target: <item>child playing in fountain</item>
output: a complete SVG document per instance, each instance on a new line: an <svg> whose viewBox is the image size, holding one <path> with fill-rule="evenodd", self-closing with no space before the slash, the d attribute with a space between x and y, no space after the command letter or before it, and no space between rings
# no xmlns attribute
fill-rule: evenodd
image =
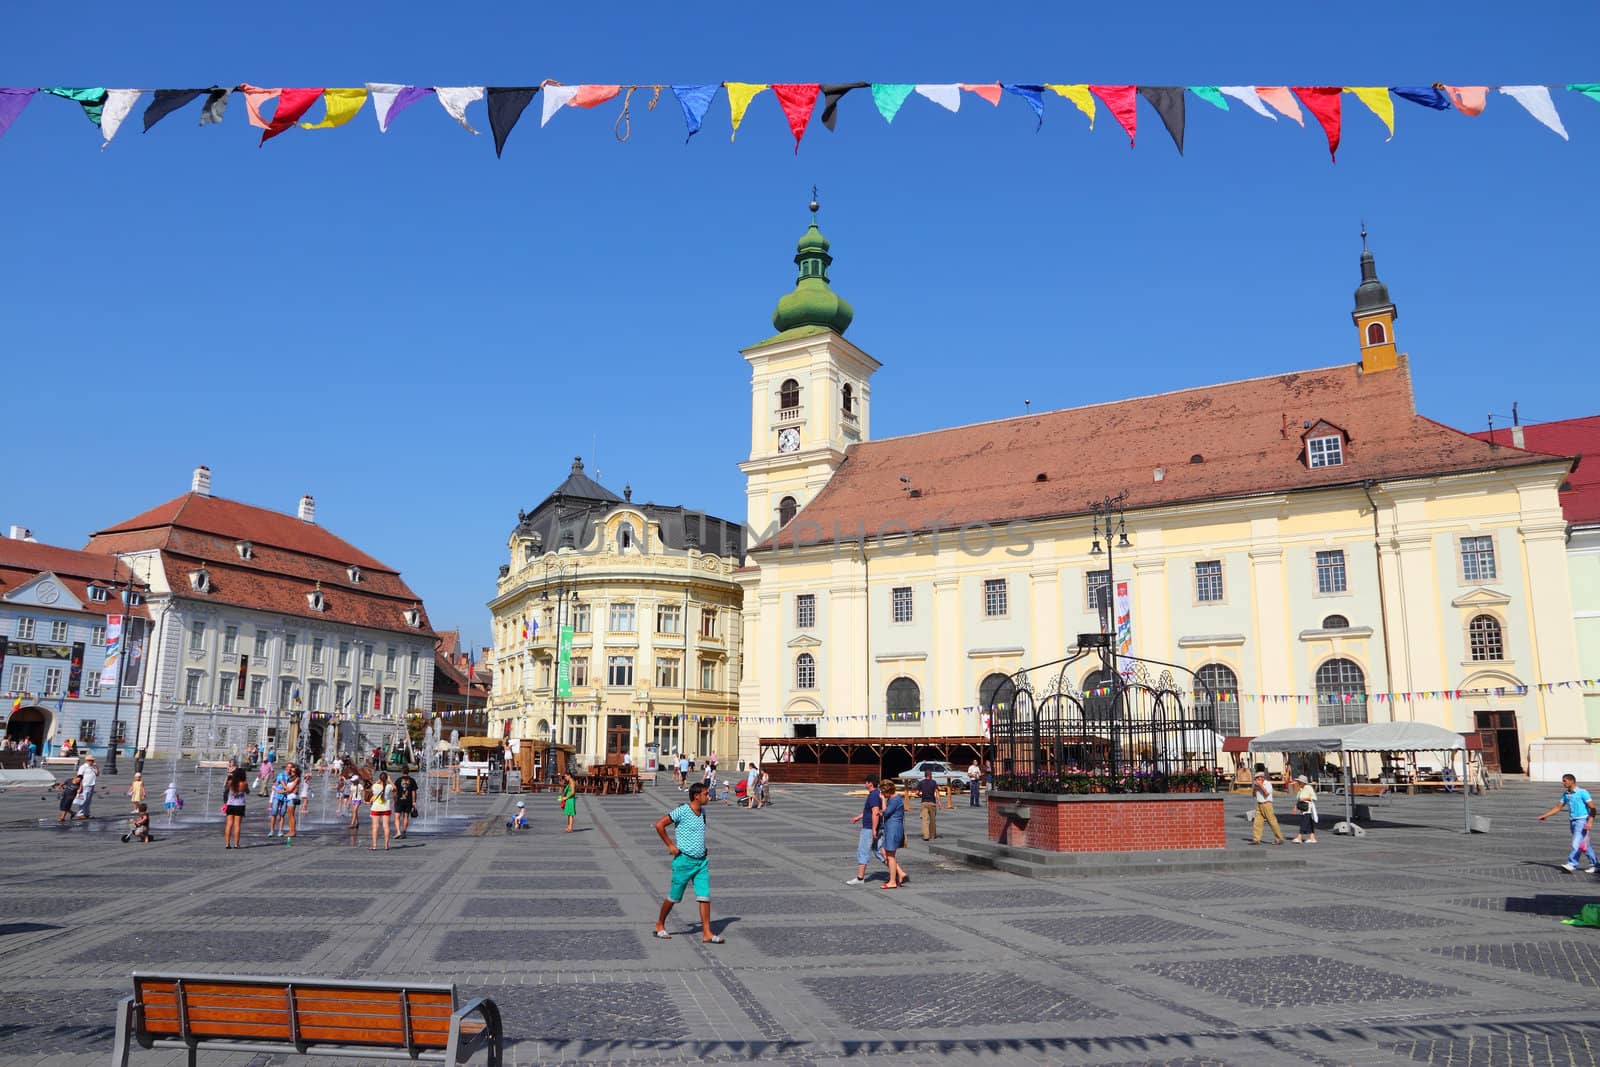
<svg viewBox="0 0 1600 1067"><path fill-rule="evenodd" d="M183 802L175 782L169 782L164 792L163 802L164 810L170 815L182 810Z"/></svg>
<svg viewBox="0 0 1600 1067"><path fill-rule="evenodd" d="M129 832L121 837L124 843L134 840L143 843L149 843L152 839L150 835L150 818L146 803L140 802L130 819Z"/></svg>
<svg viewBox="0 0 1600 1067"><path fill-rule="evenodd" d="M521 830L527 828L527 823L525 802L518 800L513 817L507 821L507 829Z"/></svg>

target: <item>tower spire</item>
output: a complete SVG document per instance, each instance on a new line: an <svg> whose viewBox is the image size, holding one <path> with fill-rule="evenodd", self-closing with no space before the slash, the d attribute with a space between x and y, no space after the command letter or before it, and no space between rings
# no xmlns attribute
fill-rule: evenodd
<svg viewBox="0 0 1600 1067"><path fill-rule="evenodd" d="M811 201L808 206L812 216L810 224L798 243L794 260L799 270L795 288L780 299L773 315L773 326L781 333L805 327L816 327L832 331L842 336L853 319L853 307L831 290L827 271L833 260L829 252L830 244L818 228L816 217L819 207L817 189L813 185Z"/></svg>
<svg viewBox="0 0 1600 1067"><path fill-rule="evenodd" d="M1368 373L1393 369L1398 361L1392 325L1398 315L1386 285L1378 278L1374 256L1367 244L1367 231L1363 220L1361 228L1362 246L1360 257L1360 283L1355 291L1352 318L1358 330L1363 372Z"/></svg>

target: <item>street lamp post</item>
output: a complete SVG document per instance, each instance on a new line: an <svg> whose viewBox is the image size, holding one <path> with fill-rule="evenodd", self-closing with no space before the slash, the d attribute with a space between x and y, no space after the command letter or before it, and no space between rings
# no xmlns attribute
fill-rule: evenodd
<svg viewBox="0 0 1600 1067"><path fill-rule="evenodd" d="M544 574L540 600L547 603L550 598L550 586L554 581L556 596L553 624L555 644L552 667L552 701L553 739L558 740L561 735L562 698L560 694L560 655L562 630L569 615L569 603L574 608L578 604L576 583L577 565L546 557L542 563ZM549 761L552 780L554 776L554 759Z"/></svg>
<svg viewBox="0 0 1600 1067"><path fill-rule="evenodd" d="M119 637L119 656L114 697L113 716L108 747L107 774L114 775L118 773L117 761L118 735L120 724L120 703L128 662L132 648L132 628L129 610L133 597L133 574L131 563L129 573L120 592L120 598L123 606L122 631ZM120 557L113 557L113 586L116 581L115 574Z"/></svg>
<svg viewBox="0 0 1600 1067"><path fill-rule="evenodd" d="M1106 572L1107 580L1097 604L1098 613L1103 640L1100 649L1104 676L1108 676L1111 692L1108 706L1111 716L1118 716L1121 712L1125 685L1118 667L1118 640L1115 611L1115 582L1114 559L1115 548L1132 548L1125 529L1125 505L1129 494L1124 492L1088 503L1093 520L1093 540L1089 555L1096 556L1102 555L1101 540L1105 541ZM1113 774L1119 769L1121 753L1117 751L1120 729L1108 730L1111 738L1110 763Z"/></svg>

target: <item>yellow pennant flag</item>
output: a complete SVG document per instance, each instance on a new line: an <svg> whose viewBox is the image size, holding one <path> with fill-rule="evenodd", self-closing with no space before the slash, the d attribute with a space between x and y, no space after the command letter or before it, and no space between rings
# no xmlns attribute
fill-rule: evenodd
<svg viewBox="0 0 1600 1067"><path fill-rule="evenodd" d="M1045 87L1071 101L1088 119L1092 130L1096 113L1095 101L1086 84L1063 85L1059 84L1047 84Z"/></svg>
<svg viewBox="0 0 1600 1067"><path fill-rule="evenodd" d="M743 120L747 108L755 96L769 88L767 84L739 83L730 82L725 84L729 100L732 128L733 133L729 140L736 138L737 131Z"/></svg>
<svg viewBox="0 0 1600 1067"><path fill-rule="evenodd" d="M364 88L327 88L323 94L326 105L326 115L321 123L300 123L304 129L317 129L334 128L348 123L360 110L367 99L368 91Z"/></svg>
<svg viewBox="0 0 1600 1067"><path fill-rule="evenodd" d="M1389 141L1394 136L1394 112L1392 100L1387 87L1378 87L1345 87L1345 91L1352 93L1370 110L1383 121L1389 132Z"/></svg>

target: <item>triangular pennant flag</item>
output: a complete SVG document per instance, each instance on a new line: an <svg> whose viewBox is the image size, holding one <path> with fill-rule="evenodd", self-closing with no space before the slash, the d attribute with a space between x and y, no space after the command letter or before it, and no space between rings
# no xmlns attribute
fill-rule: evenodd
<svg viewBox="0 0 1600 1067"><path fill-rule="evenodd" d="M915 88L912 84L891 83L873 83L870 88L876 107L887 122L891 124L904 102Z"/></svg>
<svg viewBox="0 0 1600 1067"><path fill-rule="evenodd" d="M621 91L621 85L607 85L587 84L578 86L578 92L569 102L569 106L585 108L593 108L612 99Z"/></svg>
<svg viewBox="0 0 1600 1067"><path fill-rule="evenodd" d="M958 112L960 105L960 86L956 84L919 84L914 87L916 93L926 98L951 112Z"/></svg>
<svg viewBox="0 0 1600 1067"><path fill-rule="evenodd" d="M1322 86L1318 87L1294 87L1294 93L1312 114L1316 117L1326 133L1330 152L1330 159L1336 161L1336 154L1341 138L1341 91L1340 87Z"/></svg>
<svg viewBox="0 0 1600 1067"><path fill-rule="evenodd" d="M1391 87L1391 93L1414 103L1437 110L1451 110L1450 100L1441 89L1431 86L1413 86L1411 87Z"/></svg>
<svg viewBox="0 0 1600 1067"><path fill-rule="evenodd" d="M727 82L725 86L728 93L732 131L730 140L735 139L747 109L754 97L769 87L767 84Z"/></svg>
<svg viewBox="0 0 1600 1067"><path fill-rule="evenodd" d="M1387 87L1345 87L1345 91L1354 95L1370 110L1383 121L1389 133L1388 140L1392 140L1394 133L1394 114L1393 103Z"/></svg>
<svg viewBox="0 0 1600 1067"><path fill-rule="evenodd" d="M295 125L298 121L323 94L324 88L283 88L280 93L274 115L257 146L263 146L265 142Z"/></svg>
<svg viewBox="0 0 1600 1067"><path fill-rule="evenodd" d="M431 88L383 83L367 83L367 88L372 98L376 120L382 133L386 133L389 124L404 110L433 91Z"/></svg>
<svg viewBox="0 0 1600 1067"><path fill-rule="evenodd" d="M277 100L282 91L281 89L270 89L241 84L237 90L245 96L249 124L264 130L268 128L270 122L261 113L261 108L269 101Z"/></svg>
<svg viewBox="0 0 1600 1067"><path fill-rule="evenodd" d="M1069 100L1087 117L1092 131L1096 114L1096 106L1094 98L1086 84L1047 84L1046 88Z"/></svg>
<svg viewBox="0 0 1600 1067"><path fill-rule="evenodd" d="M1045 87L1041 84L1026 84L1006 83L1001 86L1003 90L1021 98L1031 107L1036 116L1036 131L1041 128L1044 111L1042 93Z"/></svg>
<svg viewBox="0 0 1600 1067"><path fill-rule="evenodd" d="M1293 94L1288 87L1278 86L1255 86L1259 98L1283 115L1304 126L1303 116Z"/></svg>
<svg viewBox="0 0 1600 1067"><path fill-rule="evenodd" d="M1536 119L1565 140L1569 139L1547 87L1543 85L1525 85L1500 87L1500 92L1515 99Z"/></svg>
<svg viewBox="0 0 1600 1067"><path fill-rule="evenodd" d="M135 89L114 89L108 91L100 122L102 133L105 139L101 149L107 148L143 91Z"/></svg>
<svg viewBox="0 0 1600 1067"><path fill-rule="evenodd" d="M540 90L537 86L519 87L487 87L487 107L497 158L499 158L511 131L527 106Z"/></svg>
<svg viewBox="0 0 1600 1067"><path fill-rule="evenodd" d="M1455 86L1440 84L1437 87L1445 91L1460 112L1470 116L1476 116L1482 113L1486 106L1488 86Z"/></svg>
<svg viewBox="0 0 1600 1067"><path fill-rule="evenodd" d="M1217 108L1225 111L1231 110L1226 97L1218 87L1212 86L1188 86L1188 91Z"/></svg>
<svg viewBox="0 0 1600 1067"><path fill-rule="evenodd" d="M1600 103L1600 83L1568 83L1565 88L1569 91L1581 93Z"/></svg>
<svg viewBox="0 0 1600 1067"><path fill-rule="evenodd" d="M796 155L805 130L809 123L821 87L817 84L773 84L772 88L794 136Z"/></svg>
<svg viewBox="0 0 1600 1067"><path fill-rule="evenodd" d="M349 122L359 111L367 99L367 90L363 88L330 88L323 91L326 105L325 119L319 123L300 123L303 129L320 129L335 128Z"/></svg>
<svg viewBox="0 0 1600 1067"><path fill-rule="evenodd" d="M578 94L579 86L552 85L544 86L544 95L542 101L541 127L545 126L556 111L565 106Z"/></svg>
<svg viewBox="0 0 1600 1067"><path fill-rule="evenodd" d="M688 132L686 143L699 131L705 114L719 86L715 84L707 85L672 85L671 89L678 101L684 116Z"/></svg>
<svg viewBox="0 0 1600 1067"><path fill-rule="evenodd" d="M1130 147L1134 146L1137 122L1136 106L1137 90L1133 85L1112 86L1090 85L1089 90L1108 107L1130 137Z"/></svg>
<svg viewBox="0 0 1600 1067"><path fill-rule="evenodd" d="M846 94L856 89L868 87L868 82L824 84L820 88L825 101L820 121L831 131L835 131L838 104Z"/></svg>
<svg viewBox="0 0 1600 1067"><path fill-rule="evenodd" d="M1182 155L1186 122L1185 88L1181 86L1140 86L1138 90L1139 95L1145 98L1157 111L1172 138L1181 156Z"/></svg>
<svg viewBox="0 0 1600 1067"><path fill-rule="evenodd" d="M143 127L146 132L158 121L185 106L207 92L203 89L166 89L154 91L152 101L143 114Z"/></svg>
<svg viewBox="0 0 1600 1067"><path fill-rule="evenodd" d="M1222 95L1236 99L1260 115L1276 121L1276 117L1267 109L1255 86L1218 86L1218 92Z"/></svg>
<svg viewBox="0 0 1600 1067"><path fill-rule="evenodd" d="M0 87L0 136L4 135L16 118L36 94L37 89L24 87Z"/></svg>
<svg viewBox="0 0 1600 1067"><path fill-rule="evenodd" d="M485 86L462 86L460 87L437 87L435 91L438 101L451 117L468 132L476 135L479 131L470 125L465 114L466 108L473 102L483 99L485 94Z"/></svg>
<svg viewBox="0 0 1600 1067"><path fill-rule="evenodd" d="M970 92L989 102L992 106L998 106L1002 91L1002 86L998 83L978 84L959 83L960 89Z"/></svg>
<svg viewBox="0 0 1600 1067"><path fill-rule="evenodd" d="M107 97L107 91L104 87L86 88L53 87L43 89L44 92L77 102L81 106L86 117L98 126L101 120L103 107Z"/></svg>
<svg viewBox="0 0 1600 1067"><path fill-rule="evenodd" d="M218 124L223 121L230 91L213 85L208 92L208 96L202 107L199 125Z"/></svg>

